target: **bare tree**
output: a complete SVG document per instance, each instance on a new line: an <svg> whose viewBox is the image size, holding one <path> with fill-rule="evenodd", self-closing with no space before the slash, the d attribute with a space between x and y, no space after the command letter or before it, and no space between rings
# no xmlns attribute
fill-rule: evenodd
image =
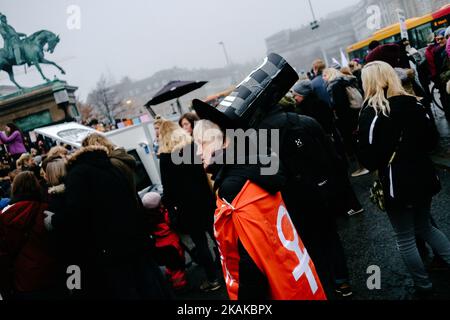
<svg viewBox="0 0 450 320"><path fill-rule="evenodd" d="M80 113L82 123L86 123L88 122L97 116L96 115L95 109L92 105L84 103L78 101L77 104L78 109Z"/></svg>
<svg viewBox="0 0 450 320"><path fill-rule="evenodd" d="M97 110L108 120L110 124L115 124L115 117L118 110L121 104L121 101L113 87L112 81L106 78L105 75L102 75L97 83L96 87L88 96L87 103L93 107Z"/></svg>

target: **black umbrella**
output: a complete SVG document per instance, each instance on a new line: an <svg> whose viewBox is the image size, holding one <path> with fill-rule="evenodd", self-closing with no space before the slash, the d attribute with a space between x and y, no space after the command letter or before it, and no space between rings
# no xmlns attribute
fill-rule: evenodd
<svg viewBox="0 0 450 320"><path fill-rule="evenodd" d="M180 97L195 90L200 88L205 85L208 81L171 81L166 85L158 92L155 95L152 99L145 104L146 107L149 107L153 105L157 105ZM180 105L178 100L177 103L180 110Z"/></svg>

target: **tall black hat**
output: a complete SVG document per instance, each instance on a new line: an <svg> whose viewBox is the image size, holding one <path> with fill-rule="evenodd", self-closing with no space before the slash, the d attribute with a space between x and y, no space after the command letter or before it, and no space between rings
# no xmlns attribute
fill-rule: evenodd
<svg viewBox="0 0 450 320"><path fill-rule="evenodd" d="M299 78L295 70L289 65L285 59L274 53L270 53L264 60L263 64L255 70L240 83L233 92L222 101L217 108L211 106L200 100L196 99L193 102L193 107L200 118L210 120L225 129L230 128L249 128L258 124L272 107L279 102L296 82Z"/></svg>

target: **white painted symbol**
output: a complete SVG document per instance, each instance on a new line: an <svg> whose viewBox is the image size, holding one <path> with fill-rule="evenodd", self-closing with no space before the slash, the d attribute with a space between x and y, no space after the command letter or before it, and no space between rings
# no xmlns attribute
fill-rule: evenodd
<svg viewBox="0 0 450 320"><path fill-rule="evenodd" d="M292 273L296 281L298 281L302 275L306 275L308 282L313 293L315 293L318 289L318 285L315 278L313 273L309 265L310 258L308 253L306 249L304 249L303 253L299 245L299 237L287 210L284 206L280 206L278 212L277 223L277 227L278 235L283 245L286 249L295 253L299 261L299 263L294 269ZM287 240L283 232L282 225L282 221L285 216L288 218L289 225L292 229L295 238L291 241Z"/></svg>

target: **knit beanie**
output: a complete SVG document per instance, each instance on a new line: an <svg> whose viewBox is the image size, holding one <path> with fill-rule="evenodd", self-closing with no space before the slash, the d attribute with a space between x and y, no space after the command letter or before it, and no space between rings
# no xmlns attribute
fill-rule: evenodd
<svg viewBox="0 0 450 320"><path fill-rule="evenodd" d="M146 194L145 194L142 199L142 202L145 208L150 209L154 209L159 207L161 201L161 197L159 193L154 192L150 192Z"/></svg>
<svg viewBox="0 0 450 320"><path fill-rule="evenodd" d="M294 93L295 94L306 97L310 95L313 91L313 89L312 84L310 80L304 80L297 82L292 89L292 90Z"/></svg>

